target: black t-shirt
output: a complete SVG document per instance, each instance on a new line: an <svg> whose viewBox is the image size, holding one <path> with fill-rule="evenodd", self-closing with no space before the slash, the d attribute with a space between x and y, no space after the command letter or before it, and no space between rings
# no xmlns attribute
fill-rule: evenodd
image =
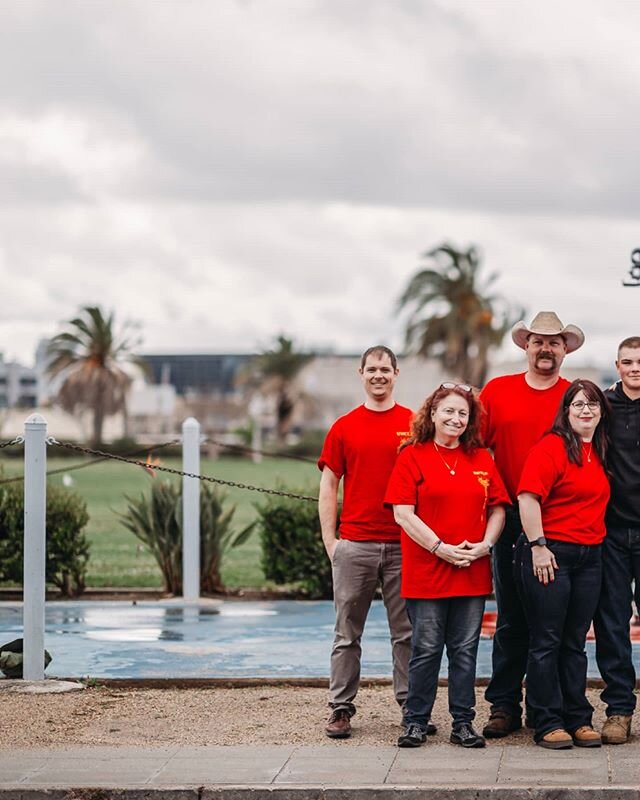
<svg viewBox="0 0 640 800"><path fill-rule="evenodd" d="M612 407L612 415L610 429L611 437L608 464L611 475L611 498L607 512L606 521L608 525L640 528L640 399L632 400L624 393L621 381L614 388L604 392Z"/></svg>

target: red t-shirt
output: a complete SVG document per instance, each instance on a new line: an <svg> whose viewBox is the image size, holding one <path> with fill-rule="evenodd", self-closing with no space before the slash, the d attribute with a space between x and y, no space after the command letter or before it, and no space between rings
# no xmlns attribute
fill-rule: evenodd
<svg viewBox="0 0 640 800"><path fill-rule="evenodd" d="M344 477L343 502L340 518L340 538L354 540L398 541L400 530L394 519L392 510L384 505L384 495L389 476L396 460L399 446L410 434L411 410L398 404L386 411L373 411L362 405L337 420L327 434L318 464L321 470L326 466L340 478Z"/></svg>
<svg viewBox="0 0 640 800"><path fill-rule="evenodd" d="M509 503L509 498L489 451L480 448L466 454L461 447L446 451L446 461L456 472L452 475L431 441L426 443L410 445L400 452L385 494L385 503L414 506L416 515L428 525L442 541L448 544L458 544L466 539L471 542L483 541L486 526L486 510L488 506ZM402 550L402 596L406 598L436 598L485 595L492 591L490 558L483 558L473 562L469 567L458 568L426 550L403 531L401 536Z"/></svg>
<svg viewBox="0 0 640 800"><path fill-rule="evenodd" d="M492 450L500 474L509 492L512 502L516 503L518 482L527 456L531 449L551 427L563 396L570 383L562 377L551 387L546 389L534 389L527 384L524 373L493 378L481 391L480 398L486 413L484 431L484 443Z"/></svg>
<svg viewBox="0 0 640 800"><path fill-rule="evenodd" d="M547 434L531 451L526 461L518 488L518 493L527 492L540 496L544 537L586 545L600 544L606 535L604 517L610 494L609 483L604 469L594 448L590 451L591 462L586 458L590 446L583 443L583 465L579 466L569 461L563 440L556 434Z"/></svg>

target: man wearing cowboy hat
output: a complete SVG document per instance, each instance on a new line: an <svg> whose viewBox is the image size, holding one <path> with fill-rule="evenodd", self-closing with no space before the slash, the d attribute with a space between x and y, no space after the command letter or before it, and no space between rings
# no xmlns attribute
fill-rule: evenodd
<svg viewBox="0 0 640 800"><path fill-rule="evenodd" d="M501 537L493 551L494 586L498 611L496 631L493 641L492 676L485 695L491 706L490 718L483 731L486 738L500 738L522 727L522 683L526 668L528 649L528 628L513 576L513 547L521 531L516 492L523 466L530 449L550 427L569 382L559 374L565 355L578 349L584 342L584 333L575 325L564 325L554 312L539 312L528 327L521 321L512 328L513 342L525 351L527 358L527 369L524 373L502 376L489 381L480 394L486 413L485 443L493 450L496 463L513 503L507 510L506 524Z"/></svg>

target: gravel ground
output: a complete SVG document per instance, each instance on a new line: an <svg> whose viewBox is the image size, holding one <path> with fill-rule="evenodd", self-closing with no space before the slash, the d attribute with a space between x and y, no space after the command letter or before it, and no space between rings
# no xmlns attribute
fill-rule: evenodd
<svg viewBox="0 0 640 800"><path fill-rule="evenodd" d="M389 687L362 688L358 696L358 712L353 721L353 734L350 739L337 742L324 736L324 725L327 715L327 689L284 686L268 686L253 688L126 689L97 686L65 694L24 695L5 692L0 693L0 711L2 722L0 749L35 746L94 745L160 746L166 745L304 744L348 747L364 745L395 744L400 731L400 713ZM440 687L432 719L440 728L434 742L447 742L450 729L446 688ZM481 728L488 716L488 708L483 698L484 688L477 688L477 723ZM589 690L589 699L596 709L594 724L598 729L604 721L604 711L596 690ZM523 730L501 742L521 746L531 744L531 732ZM640 735L640 721L636 715L633 732Z"/></svg>

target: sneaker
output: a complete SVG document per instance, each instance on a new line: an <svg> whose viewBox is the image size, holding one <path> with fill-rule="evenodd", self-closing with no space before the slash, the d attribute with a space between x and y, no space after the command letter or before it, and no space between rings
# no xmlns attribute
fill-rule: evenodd
<svg viewBox="0 0 640 800"><path fill-rule="evenodd" d="M602 743L601 736L595 731L591 725L584 725L575 730L572 735L573 740L573 744L579 747L600 747Z"/></svg>
<svg viewBox="0 0 640 800"><path fill-rule="evenodd" d="M426 735L428 736L432 736L437 734L437 730L438 730L436 725L430 722L428 722L426 728Z"/></svg>
<svg viewBox="0 0 640 800"><path fill-rule="evenodd" d="M565 729L556 729L544 735L536 744L544 748L556 750L572 748L574 739Z"/></svg>
<svg viewBox="0 0 640 800"><path fill-rule="evenodd" d="M601 739L603 744L622 744L628 742L631 732L632 715L612 715L607 717L601 733Z"/></svg>
<svg viewBox="0 0 640 800"><path fill-rule="evenodd" d="M476 732L470 723L462 723L453 727L450 738L450 742L466 748L484 748L486 743L484 738Z"/></svg>
<svg viewBox="0 0 640 800"><path fill-rule="evenodd" d="M496 709L492 711L489 719L483 730L483 735L487 738L501 738L505 737L510 733L522 728L521 716L512 715L501 709Z"/></svg>
<svg viewBox="0 0 640 800"><path fill-rule="evenodd" d="M331 738L341 739L350 737L351 733L350 714L346 709L335 709L327 722L325 729L326 735Z"/></svg>
<svg viewBox="0 0 640 800"><path fill-rule="evenodd" d="M418 725L414 723L407 725L404 733L398 738L397 746L401 748L412 748L421 746L425 742L427 734L425 730Z"/></svg>

